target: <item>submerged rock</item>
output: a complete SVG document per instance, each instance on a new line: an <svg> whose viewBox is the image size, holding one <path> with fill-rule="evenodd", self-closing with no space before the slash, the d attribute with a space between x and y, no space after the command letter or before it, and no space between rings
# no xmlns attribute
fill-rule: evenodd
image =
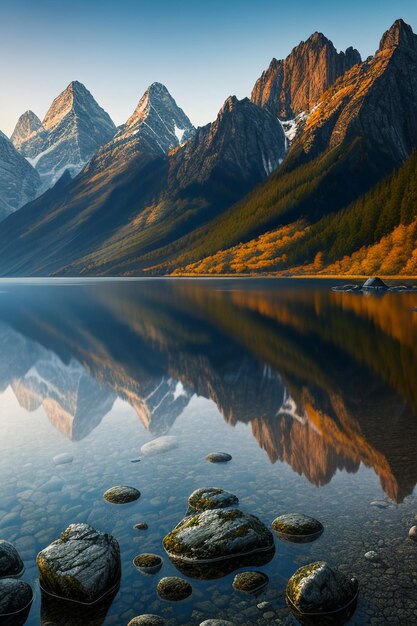
<svg viewBox="0 0 417 626"><path fill-rule="evenodd" d="M266 526L256 517L236 509L212 509L195 515L187 516L163 540L164 547L171 559L178 569L187 575L197 578L216 578L227 574L237 568L249 565L260 565L269 561L273 556L275 549L273 536Z"/></svg>
<svg viewBox="0 0 417 626"><path fill-rule="evenodd" d="M141 447L141 451L144 455L149 456L167 452L173 449L178 447L177 437L172 436L161 436L145 444Z"/></svg>
<svg viewBox="0 0 417 626"><path fill-rule="evenodd" d="M200 626L235 626L232 622L219 619L208 619L201 623Z"/></svg>
<svg viewBox="0 0 417 626"><path fill-rule="evenodd" d="M128 626L166 626L166 621L158 616L150 614L146 614L133 618L128 624Z"/></svg>
<svg viewBox="0 0 417 626"><path fill-rule="evenodd" d="M188 501L189 506L196 511L200 512L206 510L224 508L238 505L239 501L236 496L220 488L200 488L196 490L189 496Z"/></svg>
<svg viewBox="0 0 417 626"><path fill-rule="evenodd" d="M362 289L372 289L383 290L388 289L388 286L378 277L369 277L365 282L362 287Z"/></svg>
<svg viewBox="0 0 417 626"><path fill-rule="evenodd" d="M126 486L114 486L106 491L103 495L103 498L107 501L113 504L126 504L135 501L140 498L141 493L136 489L132 487Z"/></svg>
<svg viewBox="0 0 417 626"><path fill-rule="evenodd" d="M134 565L144 574L156 574L161 568L163 563L161 557L157 555L148 553L144 553L135 557L133 561Z"/></svg>
<svg viewBox="0 0 417 626"><path fill-rule="evenodd" d="M239 591L253 594L263 589L268 585L269 579L267 575L261 572L253 571L239 572L235 577L232 584L234 588Z"/></svg>
<svg viewBox="0 0 417 626"><path fill-rule="evenodd" d="M378 554L374 551L369 551L365 553L364 556L367 560L374 561L380 560Z"/></svg>
<svg viewBox="0 0 417 626"><path fill-rule="evenodd" d="M137 530L141 530L143 531L148 530L148 524L144 522L139 522L132 527Z"/></svg>
<svg viewBox="0 0 417 626"><path fill-rule="evenodd" d="M209 453L205 458L206 461L213 463L224 463L228 462L232 460L232 456L230 454L222 452L212 452L214 453Z"/></svg>
<svg viewBox="0 0 417 626"><path fill-rule="evenodd" d="M318 538L324 531L323 525L316 519L306 515L297 513L290 514L285 514L278 517L271 523L274 530L280 538L291 542L300 543L312 541Z"/></svg>
<svg viewBox="0 0 417 626"><path fill-rule="evenodd" d="M416 525L412 527L411 527L408 534L410 539L414 540L412 541L417 541L417 527Z"/></svg>
<svg viewBox="0 0 417 626"><path fill-rule="evenodd" d="M73 462L73 457L71 454L67 453L62 453L53 457L53 461L55 465L69 464Z"/></svg>
<svg viewBox="0 0 417 626"><path fill-rule="evenodd" d="M5 578L0 580L0 612L1 624L24 624L28 615L33 598L33 593L30 585L23 581L12 578ZM7 615L10 619L10 622L5 620Z"/></svg>
<svg viewBox="0 0 417 626"><path fill-rule="evenodd" d="M177 577L165 577L160 580L157 586L157 590L160 597L166 600L175 601L179 601L184 599L190 596L192 592L192 588L190 584L185 580L181 578Z"/></svg>
<svg viewBox="0 0 417 626"><path fill-rule="evenodd" d="M303 624L341 624L353 614L358 591L358 584L356 578L349 578L344 574L334 570L324 561L319 561L302 567L295 572L288 582L286 592L287 603L297 619Z"/></svg>
<svg viewBox="0 0 417 626"><path fill-rule="evenodd" d="M24 569L24 565L15 547L9 542L0 539L0 579L6 577L13 577L21 575Z"/></svg>
<svg viewBox="0 0 417 626"><path fill-rule="evenodd" d="M100 532L85 524L71 524L62 534L60 538L55 541L39 553L37 559L40 583L43 590L61 598L88 604L95 603L108 594L118 585L121 569L119 544L110 534Z"/></svg>

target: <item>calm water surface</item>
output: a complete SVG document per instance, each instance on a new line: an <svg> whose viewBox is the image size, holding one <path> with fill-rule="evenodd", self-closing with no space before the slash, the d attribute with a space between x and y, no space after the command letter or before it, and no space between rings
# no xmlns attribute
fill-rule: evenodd
<svg viewBox="0 0 417 626"><path fill-rule="evenodd" d="M126 625L131 618L144 612L164 616L170 626L196 625L211 617L227 619L237 625L293 624L284 603L287 578L301 565L321 558L360 580L359 606L349 624L417 624L417 545L406 537L417 513L417 332L416 293L390 293L378 297L331 291L329 282L246 280L141 280L137 281L71 281L1 282L0 290L0 536L14 543L26 564L24 579L32 584L36 597L26 624L70 626ZM194 594L186 601L174 604L160 600L155 590L159 578L178 573L163 551L161 539L184 515L188 495L199 486L220 486L238 495L242 509L260 517L268 526L278 514L299 511L319 518L326 532L314 544L288 544L277 539L274 559L260 569L269 575L270 585L258 598L239 594L231 586L234 573L215 580L191 580ZM37 581L36 554L77 520L114 534L121 546L123 565L121 587L111 605L81 618L52 612L42 600ZM143 492L138 502L117 508L101 499L108 486L128 483ZM159 553L165 561L159 574L144 577L131 562L141 552ZM144 443L165 434L176 436L178 446L167 453L145 458L139 450ZM228 451L234 459L227 465L208 464L203 457L211 451ZM75 457L72 464L56 466L52 457L67 451ZM150 525L147 532L134 531L132 525L145 520ZM373 549L379 560L369 561L363 555ZM270 603L269 608L256 608L263 600Z"/></svg>

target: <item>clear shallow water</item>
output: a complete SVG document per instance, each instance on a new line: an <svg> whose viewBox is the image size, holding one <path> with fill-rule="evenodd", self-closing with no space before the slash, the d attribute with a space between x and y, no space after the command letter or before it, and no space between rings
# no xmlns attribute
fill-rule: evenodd
<svg viewBox="0 0 417 626"><path fill-rule="evenodd" d="M14 543L25 561L25 579L34 586L37 596L26 624L79 624L64 614L52 616L41 604L35 561L37 552L55 539L70 522L85 521L116 536L121 546L123 562L122 586L105 615L80 622L85 625L112 624L123 626L134 616L147 611L165 616L170 625L197 625L210 617L228 619L237 625L286 623L284 591L288 578L303 563L322 558L360 579L359 606L349 624L417 624L417 547L406 536L417 512L416 486L417 478L417 333L416 294L394 292L380 297L330 291L328 282L147 280L143 281L45 281L0 283L0 536ZM213 581L192 580L193 594L187 601L173 604L159 600L155 588L160 577L178 573L162 550L161 539L184 515L188 495L199 486L220 486L238 495L242 509L257 515L268 525L278 514L297 511L315 516L323 522L326 532L313 544L290 544L277 540L274 560L261 568L270 578L269 588L258 598L239 594L230 586L235 573ZM131 484L143 492L139 502L118 508L103 501L102 493L114 484ZM156 576L145 577L132 566L132 558L143 551L161 554L165 564ZM162 455L145 458L139 451L143 444L164 433L178 437L178 447ZM203 460L206 453L219 450L233 454L232 463L214 466ZM65 451L75 456L71 465L55 466L52 458ZM150 530L140 533L131 526L145 520ZM377 563L363 557L370 549L379 553ZM272 606L260 611L256 605L266 599Z"/></svg>

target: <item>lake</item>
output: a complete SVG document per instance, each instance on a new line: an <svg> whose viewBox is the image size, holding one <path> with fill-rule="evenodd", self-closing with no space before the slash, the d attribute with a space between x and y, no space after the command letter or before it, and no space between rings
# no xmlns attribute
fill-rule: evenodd
<svg viewBox="0 0 417 626"><path fill-rule="evenodd" d="M417 293L405 292L378 295L331 291L335 281L253 279L45 280L0 282L0 537L14 543L26 565L23 579L31 584L36 595L26 624L93 626L101 624L123 626L136 615L151 612L165 618L168 626L197 625L209 618L228 620L236 625L296 624L285 605L285 589L288 579L300 566L320 559L359 580L359 598L350 625L417 624L417 544L407 537L417 519L417 311ZM233 590L234 572L208 580L189 577L194 593L186 600L174 603L160 599L155 588L162 576L181 575L163 550L162 539L185 516L188 495L198 487L222 487L239 497L241 509L258 517L269 527L278 514L298 512L320 519L325 531L315 542L299 544L275 539L275 557L259 569L269 577L269 585L256 597ZM88 617L70 617L67 607L53 606L40 594L35 556L73 522L85 522L116 537L122 553L122 580L114 599ZM102 496L112 485L130 485L142 491L140 499L129 505L111 505ZM131 561L143 551L161 555L163 568L153 576L144 576ZM152 439L169 435L176 446L155 456L141 453L141 447ZM231 463L208 464L206 454L220 451L233 455ZM53 457L68 452L74 461L56 465ZM132 527L142 521L150 526L145 532Z"/></svg>

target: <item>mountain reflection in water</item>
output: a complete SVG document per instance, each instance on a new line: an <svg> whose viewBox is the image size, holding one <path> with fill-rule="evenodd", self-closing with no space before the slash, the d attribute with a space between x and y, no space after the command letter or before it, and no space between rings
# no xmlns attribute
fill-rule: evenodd
<svg viewBox="0 0 417 626"><path fill-rule="evenodd" d="M7 293L1 294L0 329L0 387L3 392L10 384L20 404L30 412L42 405L52 424L70 438L78 441L88 435L110 410L117 397L131 404L145 427L155 434L166 434L195 394L214 401L227 423L250 423L253 435L272 463L283 461L315 485L327 484L338 469L355 473L362 462L375 470L387 495L398 503L411 493L417 481L415 453L417 446L417 387L414 380L417 369L417 315L411 311L417 303L415 293L392 293L376 296L331 291L328 283L299 281L241 281L148 280L65 283L7 284Z"/></svg>

